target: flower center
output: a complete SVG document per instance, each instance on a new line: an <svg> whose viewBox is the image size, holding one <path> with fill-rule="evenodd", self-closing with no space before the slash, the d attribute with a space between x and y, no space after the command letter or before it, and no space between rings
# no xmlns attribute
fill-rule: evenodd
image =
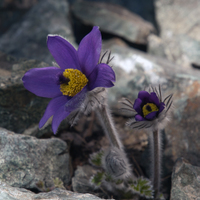
<svg viewBox="0 0 200 200"><path fill-rule="evenodd" d="M60 85L60 91L64 94L62 95L72 96L70 97L74 96L81 91L88 82L88 80L84 74L80 71L76 69L67 69L63 72L62 76L59 77Z"/></svg>
<svg viewBox="0 0 200 200"><path fill-rule="evenodd" d="M145 117L150 113L156 111L158 111L159 110L157 106L155 104L151 103L148 103L144 105L142 109L144 117Z"/></svg>

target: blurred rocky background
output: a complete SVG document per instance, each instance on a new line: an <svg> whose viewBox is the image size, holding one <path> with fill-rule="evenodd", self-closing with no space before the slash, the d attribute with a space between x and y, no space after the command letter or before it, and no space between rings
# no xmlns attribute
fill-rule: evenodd
<svg viewBox="0 0 200 200"><path fill-rule="evenodd" d="M89 177L97 170L89 165L88 159L90 154L108 146L108 142L102 130L95 112L88 116L83 116L75 127L70 128L65 120L61 125L57 135L53 135L50 124L39 131L38 124L50 99L37 97L23 88L21 78L28 69L52 65L53 58L47 48L46 43L47 34L60 34L77 47L80 41L91 29L95 25L99 26L103 36L103 51L110 49L114 58L111 64L116 73L117 79L115 86L109 90L108 97L116 125L133 169L136 176L149 176L148 134L143 131L132 130L124 125L129 118L119 111L119 101L122 97L126 97L133 101L137 96L138 92L150 84L154 86L161 84L164 96L173 93L174 103L171 121L163 132L163 158L162 191L166 199L176 200L189 199L198 199L200 195L200 105L200 23L198 17L200 13L200 0L92 0L88 1L62 0L0 0L0 7L0 150L0 199L8 200L19 199L89 199L112 198L102 191L95 190L89 183Z"/></svg>

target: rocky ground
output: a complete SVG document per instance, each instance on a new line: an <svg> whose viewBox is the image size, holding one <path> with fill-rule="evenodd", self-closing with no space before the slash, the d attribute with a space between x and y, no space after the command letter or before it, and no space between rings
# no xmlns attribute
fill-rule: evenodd
<svg viewBox="0 0 200 200"><path fill-rule="evenodd" d="M134 131L124 125L129 118L119 111L119 101L122 97L126 97L134 101L139 91L148 86L161 84L164 96L173 93L174 104L170 123L163 132L163 155L162 192L166 199L177 200L200 200L200 138L199 134L200 126L200 55L200 44L198 16L200 12L200 2L196 0L177 0L135 1L111 0L107 1L41 0L17 0L13 1L3 0L0 4L0 71L0 199L5 200L60 199L89 199L114 198L114 194L109 195L103 191L97 190L89 184L89 179L97 170L89 164L88 159L90 154L108 146L108 141L103 132L95 112L81 118L78 124L71 128L65 119L61 124L57 135L53 135L51 128L51 121L40 131L37 125L50 99L38 97L29 92L23 87L21 79L25 72L30 68L50 66L53 60L46 46L46 38L48 34L58 34L63 36L75 46L91 29L95 25L99 25L103 38L103 50L110 49L114 58L111 64L116 74L117 80L114 88L109 89L108 98L114 120L134 172L136 176L149 177L148 134L143 131Z"/></svg>

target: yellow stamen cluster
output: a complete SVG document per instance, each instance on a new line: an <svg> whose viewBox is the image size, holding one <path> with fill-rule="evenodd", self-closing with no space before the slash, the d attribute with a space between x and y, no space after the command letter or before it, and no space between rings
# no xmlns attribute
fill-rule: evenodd
<svg viewBox="0 0 200 200"><path fill-rule="evenodd" d="M142 109L142 111L145 118L149 113L156 111L158 111L159 110L157 106L155 104L151 103L148 103L144 105Z"/></svg>
<svg viewBox="0 0 200 200"><path fill-rule="evenodd" d="M88 82L88 80L84 74L80 71L76 69L66 69L63 73L63 75L64 77L69 79L70 81L68 83L64 83L60 85L60 90L63 94L64 95L71 96L71 97L76 95L77 93L81 91Z"/></svg>

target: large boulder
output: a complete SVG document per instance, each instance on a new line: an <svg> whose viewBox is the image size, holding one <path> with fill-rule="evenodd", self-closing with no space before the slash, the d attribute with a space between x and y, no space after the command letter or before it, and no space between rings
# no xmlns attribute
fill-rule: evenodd
<svg viewBox="0 0 200 200"><path fill-rule="evenodd" d="M1 18L0 25L0 35L1 35L7 31L11 25L19 21L23 16L31 7L37 3L37 0L17 0L13 1L1 0L0 3L0 10L1 8L0 17Z"/></svg>
<svg viewBox="0 0 200 200"><path fill-rule="evenodd" d="M73 192L59 188L56 188L49 192L43 192L36 194L30 191L23 188L12 187L2 182L0 182L0 200L34 200L38 199L53 200L99 200L101 199L91 194L82 194Z"/></svg>
<svg viewBox="0 0 200 200"><path fill-rule="evenodd" d="M149 37L149 52L153 54L160 55L160 48L163 53L162 55L171 61L180 65L185 68L188 68L192 66L200 66L200 40L199 33L200 27L197 15L198 16L200 12L199 1L197 0L190 0L192 1L182 0L167 1L165 0L157 0L155 3L156 15L157 21L160 28L160 37L161 41L159 42L154 38L157 36Z"/></svg>
<svg viewBox="0 0 200 200"><path fill-rule="evenodd" d="M68 149L67 144L61 140L56 138L50 139L38 139L34 137L21 135L15 133L2 128L0 128L0 180L6 183L11 186L32 189L38 188L38 184L43 183L44 187L49 188L54 187L54 179L58 178L66 185L70 184L71 179L72 171Z"/></svg>
<svg viewBox="0 0 200 200"><path fill-rule="evenodd" d="M150 22L155 25L156 28L157 26L157 24L155 18L155 11L154 0L147 0L149 1L143 0L139 0L141 1L135 0L100 0L88 0L86 1L95 2L104 2L112 4L116 4L124 7L130 11L140 16L144 19ZM71 3L73 3L75 2L80 0L67 0Z"/></svg>
<svg viewBox="0 0 200 200"><path fill-rule="evenodd" d="M72 11L73 15L86 25L94 26L95 25L100 27L101 31L123 38L128 41L132 43L143 44L147 44L147 38L149 34L155 32L155 29L151 23L146 21L136 14L132 13L124 8L118 5L100 2L82 1L76 1L72 6Z"/></svg>
<svg viewBox="0 0 200 200"><path fill-rule="evenodd" d="M69 7L66 0L56 0L58 1L51 0L46 1L39 1L23 18L20 22L13 24L7 32L1 36L0 41L0 51L20 58L22 57L30 59L35 59L43 61L50 63L53 59L48 50L46 43L46 39L48 34L58 34L63 36L67 38L71 42L75 41L72 32L71 25L68 18Z"/></svg>
<svg viewBox="0 0 200 200"><path fill-rule="evenodd" d="M185 200L196 199L198 200L200 196L200 167L193 166L183 158L179 158L181 159L178 159L175 166L174 167L172 175L172 181L171 196L170 200Z"/></svg>

